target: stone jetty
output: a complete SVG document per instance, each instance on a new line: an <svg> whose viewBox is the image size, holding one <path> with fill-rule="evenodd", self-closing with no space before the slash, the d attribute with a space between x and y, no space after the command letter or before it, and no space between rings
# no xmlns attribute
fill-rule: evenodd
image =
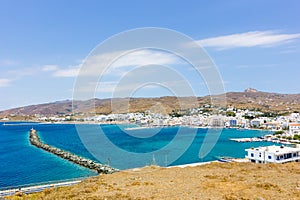
<svg viewBox="0 0 300 200"><path fill-rule="evenodd" d="M111 166L101 164L89 159L81 157L72 153L68 152L41 142L36 130L32 128L30 131L30 143L35 146L49 152L58 156L62 158L70 161L81 166L97 171L98 173L105 174L110 174L118 171L120 170L110 167Z"/></svg>

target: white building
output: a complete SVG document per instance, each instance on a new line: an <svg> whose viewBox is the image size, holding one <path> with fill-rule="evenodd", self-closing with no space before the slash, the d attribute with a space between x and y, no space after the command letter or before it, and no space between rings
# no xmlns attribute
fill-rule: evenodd
<svg viewBox="0 0 300 200"><path fill-rule="evenodd" d="M250 123L252 127L256 127L256 128L260 127L261 121L260 119L253 119L253 121L252 119Z"/></svg>
<svg viewBox="0 0 300 200"><path fill-rule="evenodd" d="M247 154L245 157L249 159L251 162L258 163L282 163L296 161L296 162L300 161L300 148L287 147L283 146L277 146L272 146L262 147L246 149Z"/></svg>
<svg viewBox="0 0 300 200"><path fill-rule="evenodd" d="M261 127L272 130L281 130L282 128L280 123L279 122L275 122L271 121L273 122L269 122L261 124Z"/></svg>
<svg viewBox="0 0 300 200"><path fill-rule="evenodd" d="M300 123L290 123L289 126L289 134L292 135L296 134L300 134Z"/></svg>

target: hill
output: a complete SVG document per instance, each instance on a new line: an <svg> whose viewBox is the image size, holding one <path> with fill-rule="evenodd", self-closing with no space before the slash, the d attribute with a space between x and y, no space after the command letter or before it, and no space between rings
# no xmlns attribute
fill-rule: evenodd
<svg viewBox="0 0 300 200"><path fill-rule="evenodd" d="M1 111L0 116L2 117L10 115L16 115L23 116L36 114L45 116L58 115L65 115L75 113L85 113L94 112L104 114L115 113L138 112L142 112L149 110L156 112L170 113L175 110L194 108L201 107L206 104L210 104L211 100L211 96L197 97L197 101L194 101L196 97L180 97L164 96L166 97L150 98L129 98L107 99L94 99L83 101L76 101L72 102L71 100L28 106ZM231 105L237 108L254 109L266 112L271 112L284 114L296 111L300 112L300 94L283 94L263 92L250 88L249 88L243 92L229 92L224 95L226 95L227 105ZM73 108L71 107L73 102Z"/></svg>
<svg viewBox="0 0 300 200"><path fill-rule="evenodd" d="M80 200L87 199L200 199L207 200L222 199L239 200L237 199L262 200L267 199L272 200L283 199L296 200L300 199L300 163L274 164L235 163L212 163L210 164L194 167L189 167L181 168L177 167L171 168L162 168L154 166L144 167L146 168L122 171L117 173L90 178L77 185L63 188L56 188L48 189L43 192L29 195L20 195L22 198L16 196L12 199L59 199L76 199Z"/></svg>
<svg viewBox="0 0 300 200"><path fill-rule="evenodd" d="M227 101L227 105L232 105L237 108L242 108L255 109L260 110L264 112L272 112L283 113L287 112L300 111L300 94L283 94L263 92L255 90L248 89L243 92L232 92L226 93Z"/></svg>

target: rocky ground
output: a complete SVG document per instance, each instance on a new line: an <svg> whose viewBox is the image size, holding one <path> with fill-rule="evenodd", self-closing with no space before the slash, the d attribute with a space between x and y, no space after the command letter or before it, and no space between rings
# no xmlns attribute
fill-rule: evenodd
<svg viewBox="0 0 300 200"><path fill-rule="evenodd" d="M210 164L195 167L177 168L179 167L169 168L163 168L151 166L140 169L130 170L100 176L88 179L77 185L66 187L49 189L39 193L28 195L20 194L10 198L15 199L47 199L51 200L56 199L113 199L206 199L253 199L257 200L268 199L276 199L300 200L300 163L292 163L276 165L272 164L234 163L212 163Z"/></svg>

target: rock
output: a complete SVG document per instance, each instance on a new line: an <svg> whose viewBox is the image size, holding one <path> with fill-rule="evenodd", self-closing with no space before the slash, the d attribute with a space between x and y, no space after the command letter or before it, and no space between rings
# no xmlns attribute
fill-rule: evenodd
<svg viewBox="0 0 300 200"><path fill-rule="evenodd" d="M62 158L70 161L74 163L82 166L96 171L99 173L111 174L111 173L119 171L119 170L103 164L97 163L92 160L87 159L74 154L70 152L65 151L41 142L36 130L32 129L30 131L30 143L35 146L49 152L58 156Z"/></svg>
<svg viewBox="0 0 300 200"><path fill-rule="evenodd" d="M259 91L253 88L248 88L243 92L254 92L252 93L257 92Z"/></svg>

